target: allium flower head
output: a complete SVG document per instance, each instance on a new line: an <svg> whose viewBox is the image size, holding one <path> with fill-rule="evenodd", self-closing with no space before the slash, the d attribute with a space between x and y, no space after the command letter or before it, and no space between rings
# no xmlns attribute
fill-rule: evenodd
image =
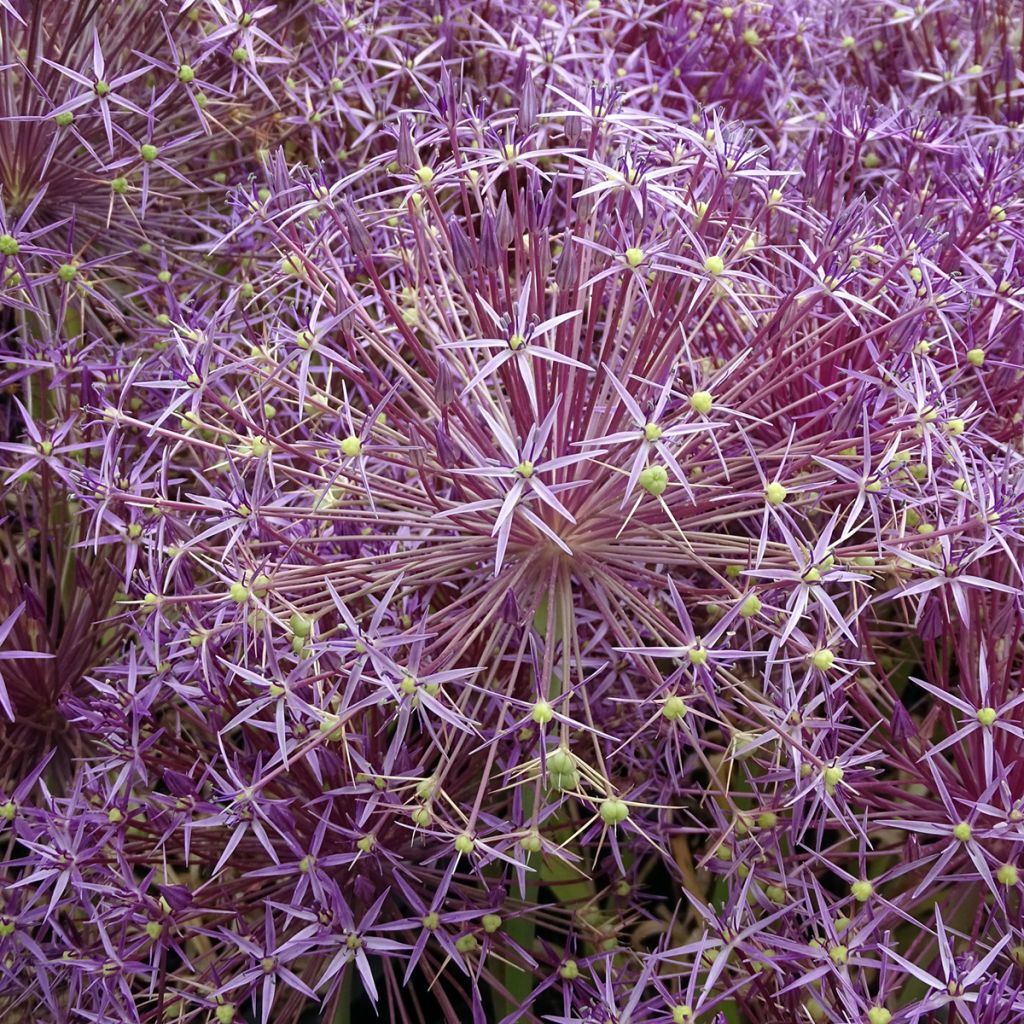
<svg viewBox="0 0 1024 1024"><path fill-rule="evenodd" d="M417 6L242 2L48 5L1 2L0 286L4 290L0 460L0 862L0 1019L304 1023L358 1019L649 1024L1005 1022L1022 1019L1022 669L1021 194L1019 36L1008 5L734 4L563 3Z"/></svg>

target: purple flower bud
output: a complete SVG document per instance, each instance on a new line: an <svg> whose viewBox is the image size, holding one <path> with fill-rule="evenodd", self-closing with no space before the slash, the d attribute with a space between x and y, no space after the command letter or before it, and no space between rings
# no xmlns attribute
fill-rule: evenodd
<svg viewBox="0 0 1024 1024"><path fill-rule="evenodd" d="M520 134L524 134L532 128L536 121L539 111L539 96L532 75L527 72L525 76L525 80L521 90L517 123Z"/></svg>
<svg viewBox="0 0 1024 1024"><path fill-rule="evenodd" d="M461 224L456 218L449 218L447 224L452 250L453 261L457 272L465 278L471 277L476 269L476 259L473 249L473 245Z"/></svg>
<svg viewBox="0 0 1024 1024"><path fill-rule="evenodd" d="M46 622L46 611L45 606L37 594L35 590L26 583L22 588L22 597L25 603L25 613L28 618L41 622Z"/></svg>
<svg viewBox="0 0 1024 1024"><path fill-rule="evenodd" d="M447 409L456 399L456 388L455 379L447 360L441 357L438 361L438 366L434 389L435 401L442 410Z"/></svg>
<svg viewBox="0 0 1024 1024"><path fill-rule="evenodd" d="M196 795L197 791L196 787L192 780L187 776L171 769L164 769L163 774L163 779L165 784L173 796L191 796Z"/></svg>
<svg viewBox="0 0 1024 1024"><path fill-rule="evenodd" d="M457 103L452 79L447 63L441 67L439 83L436 93L435 103L440 117L443 121L448 121L453 117L457 107Z"/></svg>
<svg viewBox="0 0 1024 1024"><path fill-rule="evenodd" d="M523 614L515 593L514 589L510 587L505 591L502 599L501 612L502 621L510 625L520 625L523 620Z"/></svg>
<svg viewBox="0 0 1024 1024"><path fill-rule="evenodd" d="M526 53L525 51L521 51L515 65L509 80L510 89L515 93L520 93L529 76L529 70Z"/></svg>
<svg viewBox="0 0 1024 1024"><path fill-rule="evenodd" d="M438 462L443 468L452 468L458 463L460 454L458 449L443 425L437 424L434 429L435 449Z"/></svg>
<svg viewBox="0 0 1024 1024"><path fill-rule="evenodd" d="M345 223L348 239L354 254L360 258L366 258L371 256L374 250L372 239L368 232L359 215L350 201L345 200L340 204Z"/></svg>
<svg viewBox="0 0 1024 1024"><path fill-rule="evenodd" d="M554 175L550 187L546 190L532 193L531 209L536 206L536 224L546 228L550 227L556 207L556 197L562 193L562 179Z"/></svg>
<svg viewBox="0 0 1024 1024"><path fill-rule="evenodd" d="M1000 63L997 82L1010 84L1016 82L1017 76L1014 54L1011 48L1007 46L1004 49Z"/></svg>
<svg viewBox="0 0 1024 1024"><path fill-rule="evenodd" d="M563 241L563 247L555 269L555 282L560 292L571 292L577 282L578 268L574 243L570 232L566 232Z"/></svg>
<svg viewBox="0 0 1024 1024"><path fill-rule="evenodd" d="M485 211L482 218L480 237L480 252L482 264L493 272L502 264L503 260L497 237L495 222L493 215Z"/></svg>
<svg viewBox="0 0 1024 1024"><path fill-rule="evenodd" d="M192 892L184 885L175 884L173 885L158 885L157 888L161 896L174 911L178 912L188 908L193 904L194 898Z"/></svg>
<svg viewBox="0 0 1024 1024"><path fill-rule="evenodd" d="M583 121L579 114L572 113L565 117L563 130L567 141L570 147L576 147L581 139L583 130Z"/></svg>
<svg viewBox="0 0 1024 1024"><path fill-rule="evenodd" d="M400 119L398 136L397 155L398 162L401 168L407 171L418 167L419 163L412 137L412 129L411 118L407 113L403 113Z"/></svg>
<svg viewBox="0 0 1024 1024"><path fill-rule="evenodd" d="M498 205L495 224L496 234L496 239L499 249L503 251L507 250L515 238L515 228L506 193L502 192Z"/></svg>
<svg viewBox="0 0 1024 1024"><path fill-rule="evenodd" d="M552 258L549 234L546 229L540 228L530 232L530 245L536 249L536 260L537 272L540 279L547 280L550 275Z"/></svg>
<svg viewBox="0 0 1024 1024"><path fill-rule="evenodd" d="M912 718L900 700L895 699L890 724L890 728L894 739L897 743L904 744L918 735L918 731Z"/></svg>

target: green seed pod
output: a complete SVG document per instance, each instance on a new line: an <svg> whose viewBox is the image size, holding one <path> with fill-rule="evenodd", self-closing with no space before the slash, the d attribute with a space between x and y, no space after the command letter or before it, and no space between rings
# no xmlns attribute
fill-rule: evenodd
<svg viewBox="0 0 1024 1024"><path fill-rule="evenodd" d="M625 802L616 797L609 797L600 803L599 812L600 816L607 826L615 827L628 819L629 815L629 809Z"/></svg>

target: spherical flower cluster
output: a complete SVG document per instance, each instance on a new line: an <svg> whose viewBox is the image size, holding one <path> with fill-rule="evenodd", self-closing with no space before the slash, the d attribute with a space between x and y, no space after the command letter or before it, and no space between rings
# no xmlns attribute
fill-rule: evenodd
<svg viewBox="0 0 1024 1024"><path fill-rule="evenodd" d="M1024 1019L1024 758L1024 324L1021 22L1011 3L823 4L790 0L398 4L0 0L0 872L0 1020L298 1024L314 1020L739 1024L999 1024Z"/></svg>

